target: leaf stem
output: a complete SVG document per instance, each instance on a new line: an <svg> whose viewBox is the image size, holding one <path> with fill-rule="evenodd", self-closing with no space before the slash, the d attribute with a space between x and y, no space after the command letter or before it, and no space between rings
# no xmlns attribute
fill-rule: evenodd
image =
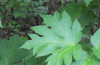
<svg viewBox="0 0 100 65"><path fill-rule="evenodd" d="M95 54L93 52L89 57L90 59L92 55L93 55Z"/></svg>
<svg viewBox="0 0 100 65"><path fill-rule="evenodd" d="M2 6L4 7L11 1L9 0L5 3L6 4Z"/></svg>

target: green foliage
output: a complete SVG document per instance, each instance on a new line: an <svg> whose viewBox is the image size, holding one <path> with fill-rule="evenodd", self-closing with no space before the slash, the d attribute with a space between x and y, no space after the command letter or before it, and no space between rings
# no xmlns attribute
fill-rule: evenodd
<svg viewBox="0 0 100 65"><path fill-rule="evenodd" d="M88 25L92 20L93 16L93 12L90 10L84 10L83 12L82 10L81 17L79 19L80 23L82 27Z"/></svg>
<svg viewBox="0 0 100 65"><path fill-rule="evenodd" d="M2 23L4 23L3 29L9 29L10 27L10 31L14 31L11 33L10 34L10 35L14 35L15 33L24 34L26 33L24 32L22 32L19 30L23 28L26 29L24 28L25 24L33 23L35 22L32 22L37 20L33 19L39 15L47 13L47 11L48 7L43 5L45 4L43 3L45 3L49 0L37 0L39 1L35 0L37 1L29 0L0 0L0 18L2 19ZM27 29L29 26L26 26Z"/></svg>
<svg viewBox="0 0 100 65"><path fill-rule="evenodd" d="M23 62L21 63L13 64L16 65L46 65L46 63L44 63L44 62L47 57L42 57L34 58L36 57L32 57L27 60L23 60Z"/></svg>
<svg viewBox="0 0 100 65"><path fill-rule="evenodd" d="M32 49L34 47L33 53L34 55L37 54L37 56L35 57L44 56L48 54L52 53L53 54L49 57L48 58L46 61L48 61L48 65L62 65L64 59L64 61L65 65L70 65L72 61L72 54L74 58L77 62L78 61L81 55L81 51L82 49L80 44L78 44L81 39L82 35L81 31L82 29L80 25L76 19L75 21L72 26L72 22L70 16L64 11L62 14L62 18L60 18L60 14L57 12L53 15L55 16L50 15L46 15L42 16L44 20L44 24L46 24L46 26L36 26L31 28L36 32L34 33L36 33L40 35L42 35L42 37L37 36L39 35L34 34L30 34L30 38L31 36L32 40L26 42L21 48ZM47 26L50 26L51 28L50 30ZM77 50L77 54L76 52ZM52 22L49 22L50 21Z"/></svg>
<svg viewBox="0 0 100 65"><path fill-rule="evenodd" d="M100 37L99 35L100 33L100 28L91 38L91 42L94 47L92 49L94 53L97 57L98 58L100 59L100 50L99 52L100 48L100 39L99 41ZM95 39L96 38L98 39Z"/></svg>
<svg viewBox="0 0 100 65"><path fill-rule="evenodd" d="M83 0L86 2L86 5L87 7L92 0Z"/></svg>
<svg viewBox="0 0 100 65"><path fill-rule="evenodd" d="M40 14L43 19L44 20L42 25L40 25L32 27L30 28L36 33L32 34L29 34L29 35L31 39L28 40L28 38L22 37L20 37L16 35L12 37L9 38L9 40L5 39L0 40L0 65L100 65L100 34L100 25L98 25L100 22L100 13L99 8L100 10L100 4L99 0L65 0L67 1L61 0L62 4L59 8L54 14L55 15L42 15L45 14L47 12L47 8L44 5L45 2L47 2L47 0L32 1L33 0L18 0L12 1L12 0L8 2L7 0L4 0L1 2L0 3L2 7L0 7L0 17L3 19L9 19L9 15L10 17L15 19L11 19L10 22L7 22L8 28L14 28L13 31L20 32L17 28L24 27L24 25L23 21L25 21L28 17L32 22L31 15L34 15L34 17L38 17L36 16ZM0 25L1 29L2 27L7 28L3 26L1 24L1 19L0 21ZM6 15L4 14L6 11ZM69 3L66 5L64 4ZM4 4L7 3L6 5Z"/></svg>
<svg viewBox="0 0 100 65"><path fill-rule="evenodd" d="M10 38L9 39L9 40L6 39L0 40L0 65L14 65L12 64L21 60L29 54L27 50L23 49L19 49L19 47L26 41L22 41L22 39L18 36L14 36Z"/></svg>
<svg viewBox="0 0 100 65"><path fill-rule="evenodd" d="M69 4L62 9L63 12L65 10L70 16L73 22L76 18L77 19L81 16L82 6L80 5L75 4L77 3L71 3Z"/></svg>
<svg viewBox="0 0 100 65"><path fill-rule="evenodd" d="M100 64L99 60L100 62L100 60L93 55L91 56L90 54L90 56L84 51L83 50L82 55L79 61L78 62L74 62L70 65L99 65Z"/></svg>
<svg viewBox="0 0 100 65"><path fill-rule="evenodd" d="M100 54L99 50L100 50L99 46L100 40L99 42L100 35L99 37L100 29L96 31L96 34L95 31L93 36L92 34L94 33L89 30L94 29L95 29L98 27L94 28L89 25L93 25L96 26L97 22L97 20L94 20L98 18L98 14L94 14L98 12L96 12L90 8L94 8L94 5L92 5L96 2L91 2L93 3L89 5L89 4L91 1L92 0L88 1L84 0L86 2L86 6L85 3L81 4L77 4L73 2L67 5L60 11L61 7L66 3L64 2L58 10L60 13L56 12L55 11L54 16L50 15L41 15L44 21L42 25L31 27L32 30L35 31L36 34L29 34L32 40L29 40L19 48L24 48L29 50L32 49L33 49L33 55L36 55L36 57L50 55L46 60L45 62L47 62L47 65L100 65ZM83 42L81 38L87 38L87 40L83 40ZM90 40L92 41L89 41Z"/></svg>

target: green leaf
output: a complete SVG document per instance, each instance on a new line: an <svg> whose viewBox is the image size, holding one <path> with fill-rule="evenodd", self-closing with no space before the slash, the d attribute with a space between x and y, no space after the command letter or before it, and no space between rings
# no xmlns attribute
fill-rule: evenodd
<svg viewBox="0 0 100 65"><path fill-rule="evenodd" d="M89 10L84 10L82 13L80 19L79 17L79 21L82 27L88 25L91 21L92 23L93 13L93 12Z"/></svg>
<svg viewBox="0 0 100 65"><path fill-rule="evenodd" d="M63 59L65 64L66 65L70 65L72 61L72 54L73 56L74 57L76 61L78 61L81 55L81 52L82 48L80 44L78 44L80 41L82 37L81 29L82 31L82 29L80 25L76 19L72 25L72 22L70 16L64 11L62 14L62 16L59 16L61 15L57 12L53 15L55 16L49 15L42 15L42 16L44 20L44 22L43 23L47 25L43 26L40 26L42 25L33 27L31 28L39 35L33 34L29 34L29 36L30 36L32 40L27 41L23 46L20 47L23 48L30 49L34 48L33 53L33 55L37 54L37 56L35 57L44 56L49 54L53 54L47 59L48 65L59 65L63 63ZM61 18L59 17L63 17Z"/></svg>
<svg viewBox="0 0 100 65"><path fill-rule="evenodd" d="M27 50L23 49L19 49L19 47L26 41L22 41L20 37L18 36L13 36L15 37L11 37L8 41L7 39L0 40L0 59L1 57L0 61L0 65L14 65L12 64L21 60L29 54Z"/></svg>
<svg viewBox="0 0 100 65"><path fill-rule="evenodd" d="M80 45L77 45L73 47L73 56L77 62L80 58L81 54L79 54L83 51L82 50ZM78 52L78 53L77 54L77 52Z"/></svg>
<svg viewBox="0 0 100 65"><path fill-rule="evenodd" d="M82 31L82 34L85 34L91 30L91 26L87 26L89 27L85 27Z"/></svg>
<svg viewBox="0 0 100 65"><path fill-rule="evenodd" d="M80 54L82 50L80 45L74 45L76 46L71 45L67 45L64 49L56 50L57 51L53 52L53 56L52 54L46 61L48 61L48 65L52 65L50 64L55 65L62 65L64 59L64 61L65 65L70 65L70 64L72 61L72 53L73 55L73 56L77 62L80 58L81 54ZM78 52L78 53L77 54L77 52Z"/></svg>
<svg viewBox="0 0 100 65"><path fill-rule="evenodd" d="M94 35L90 37L92 38L90 39L92 44L96 49L100 48L100 38L99 33L100 35L100 29L98 29Z"/></svg>
<svg viewBox="0 0 100 65"><path fill-rule="evenodd" d="M72 21L76 21L74 20L77 19L81 16L82 6L81 5L77 5L77 4L73 2L74 3L71 3L64 7L61 12L63 12L65 10L70 16L72 20Z"/></svg>
<svg viewBox="0 0 100 65"><path fill-rule="evenodd" d="M87 7L92 0L83 0L86 2L86 5Z"/></svg>
<svg viewBox="0 0 100 65"><path fill-rule="evenodd" d="M32 57L27 60L25 58L21 63L13 64L16 65L46 65L46 63L44 63L47 57L47 56L43 57L37 57L39 58Z"/></svg>
<svg viewBox="0 0 100 65"><path fill-rule="evenodd" d="M10 2L6 5L10 7L11 7L15 6L13 4L13 0L12 2Z"/></svg>
<svg viewBox="0 0 100 65"><path fill-rule="evenodd" d="M22 64L23 65L37 65L38 58L32 57L28 60L24 60Z"/></svg>
<svg viewBox="0 0 100 65"><path fill-rule="evenodd" d="M64 61L65 65L70 65L72 61L72 49L73 45L68 45L63 49L57 50L54 52L52 53L54 54L49 57L48 58L46 61L49 61L47 65L62 65L64 59Z"/></svg>
<svg viewBox="0 0 100 65"><path fill-rule="evenodd" d="M17 12L13 12L15 13L13 14L15 18L19 17L20 16L20 12L16 11Z"/></svg>
<svg viewBox="0 0 100 65"><path fill-rule="evenodd" d="M74 62L70 65L100 65L100 63L99 59L94 56L95 55L90 56L84 51L83 50L80 60L78 62Z"/></svg>
<svg viewBox="0 0 100 65"><path fill-rule="evenodd" d="M88 43L91 41L89 40L83 40L85 41L81 41L80 43L82 47L83 50L86 50L88 47Z"/></svg>
<svg viewBox="0 0 100 65"><path fill-rule="evenodd" d="M100 33L100 29L98 29L95 34L91 37L91 42L94 47L92 49L95 55L100 59L100 35L99 37Z"/></svg>
<svg viewBox="0 0 100 65"><path fill-rule="evenodd" d="M98 58L100 59L100 48L97 49L93 47L92 49L94 53L97 57Z"/></svg>

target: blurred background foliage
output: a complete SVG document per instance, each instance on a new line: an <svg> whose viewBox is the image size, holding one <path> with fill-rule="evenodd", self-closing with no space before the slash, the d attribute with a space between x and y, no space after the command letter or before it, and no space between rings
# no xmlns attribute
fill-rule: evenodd
<svg viewBox="0 0 100 65"><path fill-rule="evenodd" d="M8 39L9 37L17 34L21 36L27 36L28 38L28 33L33 33L33 31L29 28L36 25L41 25L43 21L43 20L40 16L40 15L45 14L53 14L50 12L54 12L53 13L58 9L60 5L64 3L66 1L68 3L72 2L73 1L75 0L0 0L0 16L3 26L4 27L0 29L0 38L6 38ZM59 2L61 3L58 3Z"/></svg>
<svg viewBox="0 0 100 65"><path fill-rule="evenodd" d="M37 25L40 25L42 22L43 21L41 17L39 16L42 14L46 14L48 9L48 5L47 5L49 0L0 0L0 17L2 21L3 26L4 27L0 29L0 38L8 38L10 36L17 34L25 36L28 36L28 33L31 33L32 31L31 32L30 27Z"/></svg>

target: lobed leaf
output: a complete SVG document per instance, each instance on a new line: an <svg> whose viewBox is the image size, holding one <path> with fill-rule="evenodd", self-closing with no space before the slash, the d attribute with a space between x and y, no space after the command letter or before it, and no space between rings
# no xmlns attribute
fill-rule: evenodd
<svg viewBox="0 0 100 65"><path fill-rule="evenodd" d="M83 50L80 60L78 62L74 62L70 65L100 65L99 59L94 56L95 55L90 56L84 51Z"/></svg>
<svg viewBox="0 0 100 65"><path fill-rule="evenodd" d="M54 16L50 15L42 15L42 16L44 20L44 22L43 23L47 25L43 26L43 25L32 27L32 29L38 34L29 34L29 36L30 36L32 40L27 41L23 46L20 47L23 48L30 49L34 48L33 51L33 55L37 54L35 55L38 55L35 57L44 56L49 54L53 54L46 60L48 63L48 65L61 65L63 63L63 59L65 64L66 65L70 65L72 61L72 54L73 56L74 57L76 61L78 61L81 55L82 48L80 44L78 44L80 41L82 37L81 29L82 31L82 29L80 25L76 19L72 25L72 22L70 16L65 11L61 14L63 15L61 17L60 14L57 12L55 12Z"/></svg>
<svg viewBox="0 0 100 65"><path fill-rule="evenodd" d="M92 44L94 47L92 49L95 55L100 59L100 38L99 33L100 35L100 29L98 29L95 34L90 38L92 39L90 39Z"/></svg>
<svg viewBox="0 0 100 65"><path fill-rule="evenodd" d="M82 50L80 45L79 44L77 45L73 46L75 45L68 45L63 49L59 49L52 53L54 54L47 58L49 59L45 60L48 61L48 65L52 65L50 64L55 65L62 65L64 59L64 61L65 65L70 65L72 61L72 53L73 55L73 56L77 62L80 58L81 54L80 54ZM77 52L78 52L78 53L77 54Z"/></svg>

